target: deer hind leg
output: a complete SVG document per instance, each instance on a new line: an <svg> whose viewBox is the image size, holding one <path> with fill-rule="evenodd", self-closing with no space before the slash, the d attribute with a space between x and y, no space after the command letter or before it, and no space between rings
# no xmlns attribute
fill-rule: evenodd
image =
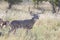
<svg viewBox="0 0 60 40"><path fill-rule="evenodd" d="M14 29L15 28L11 28L8 32L9 35Z"/></svg>
<svg viewBox="0 0 60 40"><path fill-rule="evenodd" d="M16 32L16 29L15 27L13 34L17 33Z"/></svg>
<svg viewBox="0 0 60 40"><path fill-rule="evenodd" d="M9 34L15 29L11 28L8 32L8 34L6 38L7 38L11 35Z"/></svg>

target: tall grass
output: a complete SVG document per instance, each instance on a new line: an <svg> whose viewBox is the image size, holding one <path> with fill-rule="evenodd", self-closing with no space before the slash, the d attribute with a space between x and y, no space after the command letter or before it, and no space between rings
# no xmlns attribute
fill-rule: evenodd
<svg viewBox="0 0 60 40"><path fill-rule="evenodd" d="M59 18L52 15L53 16L49 15L45 15L44 13L42 17L41 15L39 20L37 20L37 21L34 25L32 29L30 30L29 31L27 35L26 30L27 29L19 29L21 28L17 29L17 30L15 34L12 33L14 32L10 33L9 37L8 35L9 27L5 28L4 28L1 30L4 35L0 37L0 40L60 40L60 19ZM11 16L10 14L9 18L12 19L10 16ZM14 17L19 17L17 16L16 16Z"/></svg>

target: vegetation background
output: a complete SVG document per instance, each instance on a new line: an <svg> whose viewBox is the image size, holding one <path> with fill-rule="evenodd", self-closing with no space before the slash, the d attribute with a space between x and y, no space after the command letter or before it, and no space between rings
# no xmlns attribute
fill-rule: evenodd
<svg viewBox="0 0 60 40"><path fill-rule="evenodd" d="M0 40L60 40L60 0L0 0L0 18L2 18L4 20L9 20L11 22L13 20L23 20L30 19L33 17L29 14L31 10L33 13L40 13L39 21L38 19L37 21L34 25L32 29L29 31L27 35L26 34L26 29L19 29L21 28L17 29L17 30L15 34L12 33L14 32L10 33L9 37L8 34L8 32L10 28L9 26L5 28L4 26L3 29L0 29L0 32L4 33L2 34L4 35L0 36Z"/></svg>

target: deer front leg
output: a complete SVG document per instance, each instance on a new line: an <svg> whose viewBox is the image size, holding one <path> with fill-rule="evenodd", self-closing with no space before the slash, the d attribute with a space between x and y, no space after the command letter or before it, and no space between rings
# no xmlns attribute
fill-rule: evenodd
<svg viewBox="0 0 60 40"><path fill-rule="evenodd" d="M15 27L13 34L17 33L16 32L16 29Z"/></svg>

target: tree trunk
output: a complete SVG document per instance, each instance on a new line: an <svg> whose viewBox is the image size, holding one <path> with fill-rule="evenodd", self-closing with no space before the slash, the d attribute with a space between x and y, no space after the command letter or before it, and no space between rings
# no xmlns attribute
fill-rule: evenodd
<svg viewBox="0 0 60 40"><path fill-rule="evenodd" d="M6 11L7 14L9 8L10 10L12 8L12 4L10 3Z"/></svg>
<svg viewBox="0 0 60 40"><path fill-rule="evenodd" d="M55 13L56 13L55 6L53 2L51 2L52 8L53 8L52 12Z"/></svg>
<svg viewBox="0 0 60 40"><path fill-rule="evenodd" d="M8 9L11 9L12 8L12 4L10 2Z"/></svg>
<svg viewBox="0 0 60 40"><path fill-rule="evenodd" d="M60 9L60 1L58 1L58 13Z"/></svg>
<svg viewBox="0 0 60 40"><path fill-rule="evenodd" d="M35 5L37 4L34 3L33 7L36 8Z"/></svg>
<svg viewBox="0 0 60 40"><path fill-rule="evenodd" d="M38 9L39 2L37 0L36 4L38 5L36 5Z"/></svg>

